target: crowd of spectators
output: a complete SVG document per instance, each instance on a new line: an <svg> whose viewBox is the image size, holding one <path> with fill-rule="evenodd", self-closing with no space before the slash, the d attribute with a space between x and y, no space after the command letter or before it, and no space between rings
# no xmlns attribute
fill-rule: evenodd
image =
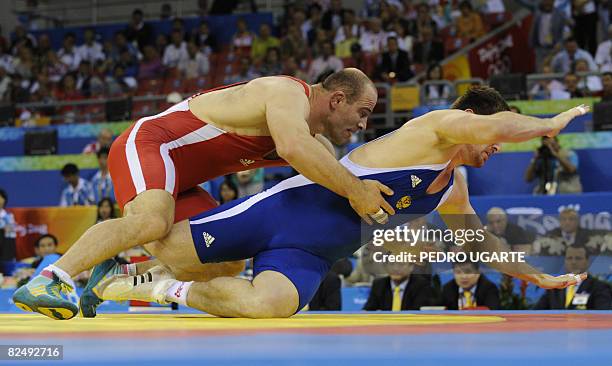
<svg viewBox="0 0 612 366"><path fill-rule="evenodd" d="M529 38L530 45L535 51L537 72L543 74L562 74L562 78L552 77L541 81L532 86L529 93L530 98L540 100L547 99L558 100L594 96L601 96L610 99L610 89L606 90L603 84L603 79L609 76L612 69L611 47L612 43L612 26L609 21L609 12L605 3L599 4L595 1L586 1L558 3L552 0L541 0L534 9L534 17ZM603 36L602 40L598 43L598 28ZM592 75L585 76L584 73L602 73L602 76Z"/></svg>
<svg viewBox="0 0 612 366"><path fill-rule="evenodd" d="M0 32L0 101L33 102L75 101L90 98L132 95L141 92L148 80L169 78L186 82L177 84L201 87L247 80L260 76L286 74L303 78L314 84L323 73L349 66L360 67L375 80L383 82L406 81L445 56L444 38L451 37L472 41L483 35L487 28L480 12L504 11L503 6L491 6L494 0L487 1L477 10L468 1L443 3L414 3L409 0L366 1L360 11L347 7L348 1L330 0L289 3L277 25L262 24L256 32L250 29L244 19L239 19L230 44L221 44L204 17L198 26L188 30L183 20L172 16L172 7L166 3L160 10L160 19L172 21L170 34L159 33L145 19L142 11L135 8L126 27L105 40L92 27L84 30L81 43L74 32L66 32L60 49L53 49L49 33L40 32L35 36L19 24L6 39ZM73 107L65 106L54 111L50 108L35 111L41 114L53 112L64 116L61 122L76 122L79 117ZM185 80L199 79L204 81L190 85ZM182 88L182 92L196 92Z"/></svg>

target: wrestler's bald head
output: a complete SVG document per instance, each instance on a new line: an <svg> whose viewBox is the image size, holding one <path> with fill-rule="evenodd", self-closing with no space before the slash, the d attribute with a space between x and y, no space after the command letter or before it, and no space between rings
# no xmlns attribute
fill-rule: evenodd
<svg viewBox="0 0 612 366"><path fill-rule="evenodd" d="M358 100L365 93L372 93L377 94L375 85L368 77L367 75L360 70L355 68L346 68L328 76L322 83L323 88L328 92L341 91L346 95L347 102L351 104Z"/></svg>

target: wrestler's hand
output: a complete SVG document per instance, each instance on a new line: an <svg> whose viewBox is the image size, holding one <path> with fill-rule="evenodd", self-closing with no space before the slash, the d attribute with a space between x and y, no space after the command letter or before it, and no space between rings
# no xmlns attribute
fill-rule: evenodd
<svg viewBox="0 0 612 366"><path fill-rule="evenodd" d="M578 106L561 113L556 116L552 118L553 126L554 131L546 135L548 137L553 137L557 135L563 128L565 128L570 121L577 117L585 114L590 111L590 107L585 104Z"/></svg>
<svg viewBox="0 0 612 366"><path fill-rule="evenodd" d="M388 219L388 215L394 215L395 211L391 205L383 198L383 193L390 196L393 195L393 191L388 187L377 181L373 180L362 180L360 184L356 185L351 192L349 192L348 198L351 206L360 217L370 225L373 223L372 218L381 223L385 223Z"/></svg>
<svg viewBox="0 0 612 366"><path fill-rule="evenodd" d="M587 273L583 273L579 275L568 274L557 276L553 276L546 274L540 274L531 276L527 280L542 288L547 289L562 289L567 287L571 285L575 285L578 283L578 279L583 282L587 277Z"/></svg>

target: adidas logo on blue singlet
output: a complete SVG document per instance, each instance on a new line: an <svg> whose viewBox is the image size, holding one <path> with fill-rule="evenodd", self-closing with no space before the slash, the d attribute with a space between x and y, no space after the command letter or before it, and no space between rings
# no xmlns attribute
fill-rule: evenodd
<svg viewBox="0 0 612 366"><path fill-rule="evenodd" d="M206 247L210 247L214 241L215 239L213 236L205 232L204 231L203 236L204 240L206 245Z"/></svg>
<svg viewBox="0 0 612 366"><path fill-rule="evenodd" d="M414 188L423 181L421 179L415 175L411 175L412 188Z"/></svg>

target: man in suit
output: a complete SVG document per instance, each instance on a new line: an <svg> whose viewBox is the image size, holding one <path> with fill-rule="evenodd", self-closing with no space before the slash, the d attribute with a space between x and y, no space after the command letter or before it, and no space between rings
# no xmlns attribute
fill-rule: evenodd
<svg viewBox="0 0 612 366"><path fill-rule="evenodd" d="M414 75L412 71L408 53L399 49L398 42L396 37L389 37L387 40L387 51L383 53L381 61L378 66L378 78L386 82L394 80L402 82L406 81Z"/></svg>
<svg viewBox="0 0 612 366"><path fill-rule="evenodd" d="M442 292L442 305L449 310L459 310L485 306L492 310L498 310L500 305L499 292L497 286L480 273L479 266L477 262L467 262L463 263L453 263L453 268L454 280L444 285Z"/></svg>
<svg viewBox="0 0 612 366"><path fill-rule="evenodd" d="M534 239L534 235L515 224L508 221L508 218L505 210L499 207L491 207L487 213L487 229L501 239L505 240L507 244L511 246L513 250L520 251L524 251L530 254L532 245Z"/></svg>
<svg viewBox="0 0 612 366"><path fill-rule="evenodd" d="M572 246L584 246L589 241L592 234L591 230L587 229L581 228L579 223L580 219L579 215L573 208L566 208L559 213L559 228L553 230L547 233L547 235L562 242L565 248ZM600 248L587 248L591 255Z"/></svg>
<svg viewBox="0 0 612 366"><path fill-rule="evenodd" d="M414 59L414 63L426 65L441 61L444 57L444 46L442 42L434 40L434 30L430 26L426 26L421 29L420 41L416 42L413 48Z"/></svg>
<svg viewBox="0 0 612 366"><path fill-rule="evenodd" d="M608 310L612 309L612 292L608 285L594 277L589 275L587 279L575 285L570 285L566 289L558 290L547 290L545 294L541 297L534 309L543 310L566 309L571 310ZM565 255L565 268L568 273L581 273L586 272L589 266L589 254L587 250L584 246L574 246L567 247Z"/></svg>
<svg viewBox="0 0 612 366"><path fill-rule="evenodd" d="M431 285L426 276L412 274L414 264L409 263L399 262L385 262L385 266L388 276L374 280L372 286L368 299L363 309L368 311L383 310L399 311L402 310L419 310L421 306L428 306L433 304L434 294Z"/></svg>

